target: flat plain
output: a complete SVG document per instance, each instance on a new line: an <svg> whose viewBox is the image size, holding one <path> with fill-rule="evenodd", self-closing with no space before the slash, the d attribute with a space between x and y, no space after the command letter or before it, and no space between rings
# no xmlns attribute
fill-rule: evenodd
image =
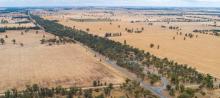
<svg viewBox="0 0 220 98"><path fill-rule="evenodd" d="M106 11L98 10L87 10L83 11L77 10L71 10L69 11L57 12L53 14L46 14L42 16L46 19L53 20L57 20L60 24L81 30L87 31L92 34L104 37L106 33L121 33L121 36L107 37L110 39L123 43L125 42L130 45L141 49L149 52L157 56L170 59L182 64L186 64L193 68L195 68L199 71L204 73L208 73L216 77L220 78L220 72L219 74L220 66L220 37L212 35L211 32L207 32L208 34L194 33L193 31L197 29L200 30L208 30L219 29L219 22L214 23L218 26L213 26L214 22L209 21L208 19L220 19L217 17L206 15L185 15L181 16L161 15L150 15L153 14L163 13L160 11L127 11L119 10L106 13ZM130 29L138 31L142 30L142 33L130 33L125 30ZM185 34L194 34L192 38L185 36ZM169 29L170 26L174 27L178 27L178 29ZM152 43L155 47L149 47ZM172 13L177 13L176 11ZM189 22L185 20L190 20Z"/></svg>
<svg viewBox="0 0 220 98"><path fill-rule="evenodd" d="M38 31L37 35L35 30L31 30L27 32L23 31L16 30L14 31L9 31L0 34L0 38L4 38L5 42L4 45L0 45L0 55L1 53L0 60L1 64L0 69L0 91L3 92L9 89L15 88L19 89L23 89L27 85L38 84L45 87L53 87L61 85L64 87L74 86L92 86L92 82L95 80L99 80L103 82L112 83L116 84L124 82L124 80L127 76L109 65L103 61L101 63L98 58L94 57L94 53L90 52L87 48L84 47L79 44L71 44L69 43L49 46L48 44L41 44L40 40L45 36L46 39L55 38L55 36L50 34L43 31ZM14 39L17 40L15 44L11 41ZM6 34L8 38L5 38ZM20 45L22 42L23 46ZM23 35L20 33L23 32Z"/></svg>

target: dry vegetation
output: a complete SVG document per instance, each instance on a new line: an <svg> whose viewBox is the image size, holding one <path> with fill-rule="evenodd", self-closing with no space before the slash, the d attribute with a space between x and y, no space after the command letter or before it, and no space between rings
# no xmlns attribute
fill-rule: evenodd
<svg viewBox="0 0 220 98"><path fill-rule="evenodd" d="M104 61L100 62L99 58L94 57L94 54L92 53L86 48L78 44L71 44L69 43L49 46L48 44L41 44L40 40L44 37L48 39L54 38L55 36L42 31L34 31L32 30L27 32L23 31L9 31L0 34L0 38L3 38L6 42L2 45L0 45L0 55L1 53L0 60L1 64L0 69L0 91L4 91L8 89L14 88L21 89L26 85L31 84L29 85L36 83L42 86L47 87L62 85L63 87L76 85L77 86L91 86L94 80L99 80L104 82L117 84L118 83L122 83L127 76L123 74L106 63ZM22 42L23 46L20 46Z"/></svg>
<svg viewBox="0 0 220 98"><path fill-rule="evenodd" d="M45 15L44 18L52 20L58 20L58 22L64 25L74 28L86 31L104 37L106 33L121 33L121 36L114 37L110 37L110 39L131 45L136 47L150 52L158 56L162 57L166 57L173 60L183 64L187 64L201 72L205 73L209 73L214 76L220 78L219 69L220 71L220 43L220 37L207 34L203 34L193 33L193 30L197 29L206 30L219 29L218 24L220 22L216 22L217 26L213 26L214 22L206 19L219 19L218 17L202 15L188 15L183 17L181 16L152 16L154 15L144 16L144 14L155 14L160 12L155 12L151 11L147 12L132 12L120 11L122 10L112 12L114 15L97 10L81 12L77 10L73 11L65 12L65 14L57 15ZM113 19L118 21L106 22L99 22L101 21L93 22L88 22L84 21L82 22L72 21L71 18L90 19L97 19L101 17L108 19ZM125 30L128 29L135 31L143 31L139 33L130 33ZM179 29L169 29L170 26L179 27ZM192 38L184 36L192 33L193 37ZM185 22L184 19L188 21L189 20L194 22ZM171 20L174 22L165 22ZM78 13L72 13L76 11ZM203 18L197 18L201 16ZM197 22L201 20L203 22Z"/></svg>
<svg viewBox="0 0 220 98"><path fill-rule="evenodd" d="M157 87L156 91L157 95L163 95L171 97L187 94L201 98L217 97L219 92L218 88L220 87L219 83L220 73L219 74L220 66L220 37L216 35L210 30L219 30L219 17L207 15L193 15L198 12L187 12L189 15L178 15L181 13L174 11L164 11L158 10L154 11L128 10L117 10L72 10L40 11L36 11L32 14L39 15L46 19L52 20L55 22L40 21L35 16L35 20L50 33L54 32L55 36L43 31L30 30L26 28L21 28L24 30L18 30L19 27L36 27L27 17L29 23L16 23L27 21L26 18L22 19L18 18L13 19L12 16L27 16L18 13L5 15L0 16L1 23L0 28L13 27L13 31L7 31L4 33L0 33L0 60L1 64L0 69L0 93L12 88L16 88L21 93L25 86L35 84L41 87L48 87L48 92L50 87L56 87L60 85L62 86L67 95L72 91L67 89L70 87L98 86L93 83L99 81L111 85L108 83L119 84L121 89L117 88L112 91L112 95L116 97L125 96L133 96L139 93L142 96L147 93L151 94L148 90ZM131 45L128 49L137 48L149 52L158 57L167 58L176 62L189 65L193 68L187 68L183 65L173 64L176 66L172 66L173 61L166 62L167 59L154 59L148 58L147 53L137 50L141 54L129 54L131 58L127 57L128 62L134 61L134 63L124 63L122 54L114 48L115 43L103 38L96 37L99 36L123 43L118 46L124 49L122 46ZM123 83L126 78L131 77L128 71L118 67L123 66L126 68L125 64L128 64L128 70L131 66L131 71L138 75L141 81L147 77L145 83L152 86L146 87L136 81ZM98 96L106 93L107 87L102 87L99 89L90 90L85 90L84 94L89 93L93 96ZM116 57L116 63L120 66L111 65L104 60L113 60L112 57ZM194 68L203 73L210 73L214 78L209 75L200 76L201 74L197 73ZM64 27L54 23L56 22L72 28ZM110 54L100 55L103 52L109 51ZM140 59L141 62L136 61L143 56L146 60ZM42 89L33 93L37 93L42 94ZM96 36L89 36L86 32L96 35ZM192 32L195 30L206 31L204 32ZM80 30L86 31L84 36ZM158 94L158 90L162 90L162 94ZM29 94L24 90L24 96ZM93 47L93 51L87 47ZM132 59L133 55L138 57ZM78 96L82 96L82 94L75 94ZM115 55L110 55L116 51ZM143 63L143 67L138 65ZM200 89L190 89L194 87ZM83 42L81 44L75 41ZM189 75L183 72L189 72ZM209 88L203 88L204 85ZM97 42L101 42L96 46ZM165 83L167 78L168 83ZM12 96L17 94L12 93ZM117 51L119 55L117 58ZM119 59L121 55L122 60ZM163 66L169 64L170 66ZM143 90L147 89L147 92ZM99 92L96 90L102 90ZM109 96L110 94L104 94ZM169 68L171 69L169 73ZM59 92L58 97L60 97ZM200 83L194 84L191 83Z"/></svg>
<svg viewBox="0 0 220 98"><path fill-rule="evenodd" d="M28 16L27 15L20 13L9 13L5 14L1 14L0 17L0 28L12 28L27 27L25 28L36 27L34 26L36 25L29 21L28 17L27 19ZM22 17L24 18L21 18Z"/></svg>

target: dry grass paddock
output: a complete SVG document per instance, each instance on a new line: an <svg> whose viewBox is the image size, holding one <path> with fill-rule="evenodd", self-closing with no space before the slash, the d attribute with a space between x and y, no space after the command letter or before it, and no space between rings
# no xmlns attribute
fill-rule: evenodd
<svg viewBox="0 0 220 98"><path fill-rule="evenodd" d="M213 22L170 22L169 24L166 22L151 22L154 24L151 26L148 25L149 22L143 22L131 23L131 20L144 20L144 18L148 18L152 20L157 20L167 18L178 18L174 16L170 17L166 16L155 16L155 19L153 19L153 16L145 17L142 15L134 15L123 12L117 11L114 12L114 16L112 16L112 19L117 19L121 21L107 22L78 22L70 20L73 18L79 18L79 17L87 19L89 18L93 19L95 18L106 17L111 18L108 14L104 13L102 14L98 13L98 16L96 15L97 11L92 12L92 11L88 12L84 11L81 12L75 11L79 13L73 13L74 11L70 12L66 12L65 14L57 15L45 15L44 18L47 19L52 19L58 20L60 24L71 27L75 27L76 29L80 29L85 31L88 29L90 30L88 32L96 35L103 36L108 32L113 33L122 33L122 36L113 37L109 37L110 39L124 43L124 39L128 44L138 48L148 51L151 53L160 57L166 57L179 63L183 64L187 64L194 68L199 69L197 70L204 73L208 73L219 78L220 78L220 72L219 74L220 66L220 37L204 34L195 34L192 31L196 29L219 29L219 27L208 26L213 24ZM142 33L129 33L125 31L125 28L131 29L133 28L134 30L139 29L139 30L143 27L144 29ZM168 29L169 26L178 26L182 30L172 30ZM184 36L186 33L190 33L194 34L193 38L186 37L186 40L184 40ZM150 43L154 44L154 48L150 48ZM182 32L181 36L176 34L176 32ZM162 25L166 26L167 28L161 28ZM156 48L159 44L159 49ZM175 37L175 40L172 38ZM199 36L196 38L195 36Z"/></svg>
<svg viewBox="0 0 220 98"><path fill-rule="evenodd" d="M94 79L95 80L99 80L103 82L112 83L122 83L127 76L109 65L103 61L101 62L98 60L100 59L93 56L95 55L82 46L78 44L72 44L68 43L64 45L55 45L49 46L46 44L41 44L40 41L45 34L46 39L53 38L55 36L41 31L40 30L38 34L34 33L37 31L30 31L21 36L21 32L25 31L8 31L5 33L1 33L0 37L5 39L5 44L0 46L0 63L1 61L0 70L0 91L4 91L8 89L14 88L21 89L28 85L36 83L40 85L48 87L61 85L65 87L66 86L91 86ZM17 40L15 46L12 41L13 39ZM23 43L23 47L20 46L20 43ZM4 38L7 34L8 38Z"/></svg>

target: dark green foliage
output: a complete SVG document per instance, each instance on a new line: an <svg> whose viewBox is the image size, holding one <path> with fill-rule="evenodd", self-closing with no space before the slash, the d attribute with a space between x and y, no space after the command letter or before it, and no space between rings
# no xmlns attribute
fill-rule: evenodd
<svg viewBox="0 0 220 98"><path fill-rule="evenodd" d="M211 88L213 88L213 77L208 74L207 75L204 80L204 85L205 83L206 87Z"/></svg>
<svg viewBox="0 0 220 98"><path fill-rule="evenodd" d="M178 98L193 98L194 96L195 91L191 89L186 89L183 93L178 96Z"/></svg>
<svg viewBox="0 0 220 98"><path fill-rule="evenodd" d="M6 29L4 28L0 28L0 33L5 32L6 32Z"/></svg>
<svg viewBox="0 0 220 98"><path fill-rule="evenodd" d="M216 36L220 36L220 30L219 29L205 30L196 30L198 29L192 31L195 33L208 34L215 35ZM212 32L213 33L208 33L208 32Z"/></svg>
<svg viewBox="0 0 220 98"><path fill-rule="evenodd" d="M155 74L149 74L148 77L150 80L150 82L152 85L160 80L160 76L159 76Z"/></svg>
<svg viewBox="0 0 220 98"><path fill-rule="evenodd" d="M84 93L84 97L87 98L92 98L92 90L91 89L89 90L85 90Z"/></svg>
<svg viewBox="0 0 220 98"><path fill-rule="evenodd" d="M167 85L166 88L167 90L171 90L171 86L169 85Z"/></svg>
<svg viewBox="0 0 220 98"><path fill-rule="evenodd" d="M100 95L95 97L96 98L105 98L103 94Z"/></svg>
<svg viewBox="0 0 220 98"><path fill-rule="evenodd" d="M185 89L184 85L180 85L180 92L183 92Z"/></svg>
<svg viewBox="0 0 220 98"><path fill-rule="evenodd" d="M177 97L179 98L193 98L187 93L182 93L182 94Z"/></svg>
<svg viewBox="0 0 220 98"><path fill-rule="evenodd" d="M0 33L2 30L2 32L6 30L23 30L28 29L39 30L40 28L36 26L34 27L12 27L0 28Z"/></svg>
<svg viewBox="0 0 220 98"><path fill-rule="evenodd" d="M97 86L98 85L97 81L93 81L93 86Z"/></svg>
<svg viewBox="0 0 220 98"><path fill-rule="evenodd" d="M8 22L9 21L5 20L2 19L0 23L3 24L7 24Z"/></svg>
<svg viewBox="0 0 220 98"><path fill-rule="evenodd" d="M170 97L171 96L175 96L175 91L172 87L169 92Z"/></svg>
<svg viewBox="0 0 220 98"><path fill-rule="evenodd" d="M5 42L6 41L2 38L0 38L0 43L3 45Z"/></svg>
<svg viewBox="0 0 220 98"><path fill-rule="evenodd" d="M146 90L140 86L140 83L136 81L132 81L128 79L127 79L125 83L123 83L121 87L122 89L126 94L127 98L159 98L153 94L148 90Z"/></svg>

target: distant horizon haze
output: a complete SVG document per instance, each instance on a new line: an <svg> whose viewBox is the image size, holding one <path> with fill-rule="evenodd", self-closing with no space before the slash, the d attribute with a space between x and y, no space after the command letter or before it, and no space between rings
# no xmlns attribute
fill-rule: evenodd
<svg viewBox="0 0 220 98"><path fill-rule="evenodd" d="M109 1L105 0L0 0L0 7L54 7L52 6L60 7L65 7L84 6L119 6L117 7L124 6L134 6L139 7L137 6L144 7L220 7L220 0L107 0Z"/></svg>

